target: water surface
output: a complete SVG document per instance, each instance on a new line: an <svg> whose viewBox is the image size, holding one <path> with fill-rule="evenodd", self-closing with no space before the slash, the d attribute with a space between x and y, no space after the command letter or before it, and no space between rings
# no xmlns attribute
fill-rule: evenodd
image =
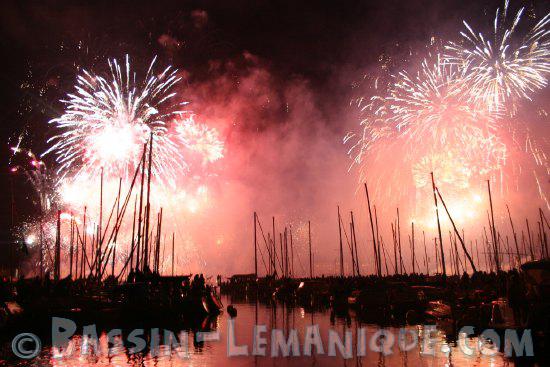
<svg viewBox="0 0 550 367"><path fill-rule="evenodd" d="M435 356L423 355L421 344L406 353L396 345L391 348L392 353L387 355L367 349L366 356L357 357L356 343L358 330L365 327L368 347L369 338L381 328L377 325L361 323L352 312L338 316L331 314L330 310L310 311L300 307L288 307L282 304L272 305L253 304L241 302L234 302L238 314L235 320L235 337L237 345L247 345L249 354L253 352L253 325L266 325L267 333L267 356L248 356L228 357L228 312L203 323L219 333L219 341L194 342L197 330L189 330L188 356L184 358L182 349L160 345L156 354L147 349L140 353L130 354L128 346L116 345L111 351L112 356L105 353L82 355L82 335L76 335L72 338L74 349L71 354L58 358L53 357L55 352L51 347L44 346L38 357L28 361L15 359L0 361L0 365L13 366L40 366L95 367L108 366L131 367L153 366L160 367L195 366L347 366L430 366L487 366L494 367L514 365L513 361L505 358L501 353L491 356L484 356L477 352L472 356L465 355L453 340L447 337L444 331L438 329L433 335L436 341L433 346L436 352ZM272 329L280 329L286 337L290 330L296 330L300 344L300 356L280 357L270 357L270 334ZM353 357L345 360L336 348L336 356L327 356L329 330L333 330L343 337L345 331L350 330L353 336ZM319 355L313 347L313 356L303 356L303 344L306 328L311 325L318 325L325 353ZM106 351L108 346L106 333L100 331L100 344ZM406 326L407 331L423 334L424 330L423 326ZM400 328L388 327L384 329L397 336ZM471 338L467 340L472 347L477 342L477 338ZM232 301L227 297L223 297L224 305L228 305ZM181 330L172 330L176 335ZM5 344L4 349L11 347Z"/></svg>

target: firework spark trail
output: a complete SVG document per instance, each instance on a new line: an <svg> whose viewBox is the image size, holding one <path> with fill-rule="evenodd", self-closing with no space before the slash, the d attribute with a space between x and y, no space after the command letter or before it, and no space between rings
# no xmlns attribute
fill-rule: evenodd
<svg viewBox="0 0 550 367"><path fill-rule="evenodd" d="M358 139L355 133L349 132L344 139L344 143L355 141L348 151L348 155L353 157L352 166L356 164L360 165L365 155L370 151L378 146L381 141L392 136L394 132L394 128L387 122L385 109L386 105L384 100L378 96L373 96L366 104L364 99L358 100L358 105L361 109L363 116L360 125L362 128L362 134Z"/></svg>
<svg viewBox="0 0 550 367"><path fill-rule="evenodd" d="M98 174L103 166L107 175L115 177L126 177L137 165L143 145L152 133L155 143L152 170L154 176L173 183L179 169L185 168L185 164L174 140L168 131L171 120L186 113L182 108L188 102L173 102L176 96L174 89L181 78L177 76L177 70L168 67L161 73L155 76L154 71L155 58L151 63L143 82L139 83L131 69L128 55L123 69L116 60L108 60L110 74L108 78L91 74L85 70L77 79L76 92L68 95L69 99L62 101L66 108L64 115L49 121L63 132L47 141L54 144L43 154L54 153L59 164L58 172L65 174L93 176Z"/></svg>
<svg viewBox="0 0 550 367"><path fill-rule="evenodd" d="M547 86L550 72L550 29L546 28L550 21L550 13L544 16L518 43L514 36L522 17L524 8L519 9L510 25L507 17L509 1L506 0L502 11L497 9L493 29L492 40L477 32L464 20L466 31L460 32L464 42L450 42L446 47L448 60L462 68L466 84L471 91L469 96L472 102L497 113L503 110L513 110L517 101L523 99L529 99L532 93Z"/></svg>

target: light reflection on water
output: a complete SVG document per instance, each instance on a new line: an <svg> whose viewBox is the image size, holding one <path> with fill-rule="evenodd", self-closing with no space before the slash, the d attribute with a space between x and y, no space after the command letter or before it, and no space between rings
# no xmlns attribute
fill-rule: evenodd
<svg viewBox="0 0 550 367"><path fill-rule="evenodd" d="M325 350L323 355L272 358L268 357L227 357L227 346L228 314L224 313L212 321L211 326L220 332L221 338L219 342L206 342L199 345L193 342L193 331L189 336L189 358L183 359L166 346L160 346L158 356L152 356L150 352L131 354L122 346L109 356L105 353L100 355L81 355L80 348L82 336L75 336L73 340L76 347L71 355L61 358L52 358L52 348L45 348L39 356L31 361L20 361L14 365L27 366L99 367L104 366L135 367L151 366L160 367L199 366L307 366L389 366L422 366L426 367L445 366L484 366L493 367L513 365L512 361L504 358L501 354L492 357L483 356L478 353L471 357L464 354L454 342L446 340L444 332L438 331L434 336L437 341L434 347L437 355L431 356L420 355L422 344L408 352L403 352L396 346L392 347L393 354L385 356L381 353L374 352L368 349L365 357L356 357L357 330L362 327L367 328L367 339L378 330L378 326L361 324L355 317L345 318L331 317L330 311L316 312L310 313L300 307L290 308L279 304L275 307L261 305L235 303L238 313L235 322L235 332L236 340L239 345L247 345L250 354L253 346L253 324L267 325L268 335L271 329L277 328L285 330L297 329L301 343L307 326L318 324ZM336 357L327 356L328 329L335 330L342 336L347 328L353 332L354 358L345 360L338 352ZM104 332L100 337L101 350L107 350L107 337ZM399 329L391 327L386 329L397 336ZM423 329L419 326L410 326L415 329L422 335ZM477 340L473 338L468 341L470 346L474 346ZM267 354L270 354L270 340L268 336ZM225 297L224 304L228 304L229 300Z"/></svg>

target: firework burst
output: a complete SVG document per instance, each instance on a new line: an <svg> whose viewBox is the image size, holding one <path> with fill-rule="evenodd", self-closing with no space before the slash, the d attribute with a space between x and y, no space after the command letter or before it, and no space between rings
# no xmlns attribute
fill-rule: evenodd
<svg viewBox="0 0 550 367"><path fill-rule="evenodd" d="M430 170L422 169L430 166L429 162L440 161L439 165L443 164L440 152L447 152L446 157L455 157L446 166L448 181L453 177L458 187L467 186L468 177L489 173L500 168L504 162L506 155L506 148L495 134L496 128L495 121L491 114L470 104L468 100L464 81L456 68L439 55L422 61L419 72L413 74L403 71L391 79L385 96L374 96L362 107L362 112L365 116L361 122L363 131L350 150L355 164L361 164L368 152L374 151L378 154L385 154L389 151L400 151L402 156L413 168L413 177L417 188L426 180L421 175L429 175ZM352 139L353 135L349 135L346 140Z"/></svg>
<svg viewBox="0 0 550 367"><path fill-rule="evenodd" d="M184 109L187 104L176 92L180 78L176 69L168 67L159 73L154 72L155 59L150 65L144 78L140 79L132 73L128 55L123 66L116 59L108 62L110 72L107 76L97 75L84 71L78 76L75 91L64 100L65 110L61 116L50 121L60 132L48 141L52 146L43 154L54 154L58 164L56 174L47 174L44 163L32 154L17 147L14 152L24 157L11 165L12 173L25 172L37 193L49 199L40 217L21 226L19 235L29 244L40 242L45 254L43 258L47 269L51 264L52 244L56 243L57 213L61 213L62 233L71 232L71 225L80 226L80 239L98 240L100 227L104 233L109 226L113 227L113 220L102 217L109 209L117 211L125 205L121 201L133 185L133 179L144 155L144 148L152 137L151 181L149 187L154 194L150 198L150 211L157 213L165 209L168 219L161 228L177 232L181 218L197 214L209 206L209 189L205 180L209 175L209 164L223 158L224 144L217 130L195 120L195 114ZM116 239L104 244L108 248L116 248L116 267L128 260L134 226L128 215L119 222ZM62 247L65 251L72 239L65 236L61 238ZM138 199L133 196L132 201L137 206ZM145 167L149 166L147 154Z"/></svg>
<svg viewBox="0 0 550 367"><path fill-rule="evenodd" d="M12 154L10 161L10 173L15 175L19 174L23 175L30 184L38 200L37 203L42 214L49 211L56 196L56 183L55 176L47 168L45 163L41 160L30 150L22 148L19 145L11 148Z"/></svg>
<svg viewBox="0 0 550 367"><path fill-rule="evenodd" d="M476 191L476 183L488 176L496 176L505 163L507 152L506 146L497 134L498 122L491 113L472 104L468 97L468 89L459 69L438 53L423 60L416 71L404 71L389 77L385 83L376 82L373 96L359 100L362 132L359 136L348 134L344 141L352 141L353 145L349 151L355 165L359 166L359 178L362 183L369 178L375 189L374 194L380 198L398 202L402 208L406 207L413 218L425 224L430 223L431 207L429 203L418 201L417 198L428 197L431 189L430 172L434 172L439 187L448 195L454 211L463 203L463 198ZM473 210L464 211L463 220L472 220Z"/></svg>
<svg viewBox="0 0 550 367"><path fill-rule="evenodd" d="M195 122L194 114L189 117L177 122L175 130L181 144L189 150L201 156L204 163L210 163L218 160L223 157L224 143L220 140L218 131L204 124L200 124Z"/></svg>
<svg viewBox="0 0 550 367"><path fill-rule="evenodd" d="M523 8L519 10L512 19L508 18L508 0L502 10L497 10L492 38L488 39L464 22L467 31L461 33L463 41L446 43L430 48L446 51L428 55L413 71L403 71L389 77L385 68L375 80L374 87L367 92L367 97L359 98L361 134L350 133L344 138L344 143L352 143L349 152L353 166L358 166L360 183L370 178L376 194L387 200L410 204L413 215L419 215L418 206L425 206L431 214L431 204L419 202L421 190L431 190L430 172L434 172L438 186L450 197L450 201L459 203L465 198L477 195L476 184L489 178L500 184L501 194L512 185L517 186L518 177L508 183L509 173L518 176L524 167L517 167L519 158L512 156L513 162L509 165L511 151L518 151L509 145L510 140L517 139L517 115L520 102L531 99L536 91L547 87L550 70L550 13L542 18L521 37ZM532 152L530 159L539 162L539 155ZM535 175L540 192L539 178Z"/></svg>
<svg viewBox="0 0 550 367"><path fill-rule="evenodd" d="M447 152L453 158L448 166L453 167L458 187L467 186L464 182L467 177L489 173L500 168L504 162L506 151L504 145L498 143L498 138L495 134L496 128L492 115L468 102L467 84L453 65L449 64L438 54L432 63L426 59L422 62L420 71L413 77L405 71L398 75L388 97L389 107L392 113L389 117L399 132L399 136L409 148L409 156L413 161L420 160L433 161L433 156L439 156L440 152ZM428 175L430 170L423 174Z"/></svg>
<svg viewBox="0 0 550 367"><path fill-rule="evenodd" d="M508 9L509 1L506 0L503 9L497 9L494 21L493 33L489 38L475 31L468 23L464 21L466 31L461 32L462 42L450 42L446 48L448 52L447 59L461 68L469 90L469 97L472 102L494 113L498 113L504 110L514 111L516 102L521 99L529 99L532 92L544 88L547 84L550 71L550 30L546 28L550 21L550 13L544 17L522 37L514 37L524 12L522 7L514 16L512 22L508 17Z"/></svg>
<svg viewBox="0 0 550 367"><path fill-rule="evenodd" d="M170 181L174 180L177 170L185 166L175 141L169 132L169 125L173 119L186 113L183 109L187 102L174 102L176 96L175 87L180 80L176 69L168 67L158 75L154 73L155 58L151 63L144 79L140 82L131 70L129 57L126 56L124 68L115 59L108 62L110 73L108 77L99 76L84 70L77 78L76 91L68 95L68 99L62 101L65 105L65 112L62 116L49 121L63 132L48 140L52 145L46 153L54 153L59 164L58 173L90 176L97 175L103 167L107 175L117 177L127 177L136 167L140 159L143 145L147 142L150 136L154 137L155 147L153 154L152 172L155 177Z"/></svg>

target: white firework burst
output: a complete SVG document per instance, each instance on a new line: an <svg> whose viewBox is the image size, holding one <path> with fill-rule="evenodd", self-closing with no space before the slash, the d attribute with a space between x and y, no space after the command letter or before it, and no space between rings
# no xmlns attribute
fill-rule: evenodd
<svg viewBox="0 0 550 367"><path fill-rule="evenodd" d="M447 48L447 59L462 68L465 81L467 82L471 101L486 108L491 112L498 113L505 111L514 112L516 108L516 102L520 99L529 99L534 91L544 88L547 84L550 71L550 31L547 27L550 21L550 13L541 19L521 37L515 36L525 8L520 9L515 15L510 23L508 16L509 1L506 0L503 9L497 9L493 25L493 33L489 38L476 31L464 20L466 30L461 32L462 42L450 42Z"/></svg>
<svg viewBox="0 0 550 367"><path fill-rule="evenodd" d="M81 175L93 176L98 174L102 168L107 175L125 178L139 164L145 143L152 137L154 142L152 165L152 174L163 181L173 181L179 169L186 166L177 148L177 144L169 132L169 126L173 119L188 112L182 109L188 102L177 102L175 87L181 79L178 75L177 70L169 66L158 74L154 73L155 58L151 63L144 79L140 82L131 70L129 59L126 55L124 68L114 59L108 61L110 73L107 77L93 74L85 70L78 76L75 91L64 100L65 108L63 115L50 121L62 132L47 141L53 145L43 154L54 153L59 164L58 171L65 175L70 173L75 177Z"/></svg>

